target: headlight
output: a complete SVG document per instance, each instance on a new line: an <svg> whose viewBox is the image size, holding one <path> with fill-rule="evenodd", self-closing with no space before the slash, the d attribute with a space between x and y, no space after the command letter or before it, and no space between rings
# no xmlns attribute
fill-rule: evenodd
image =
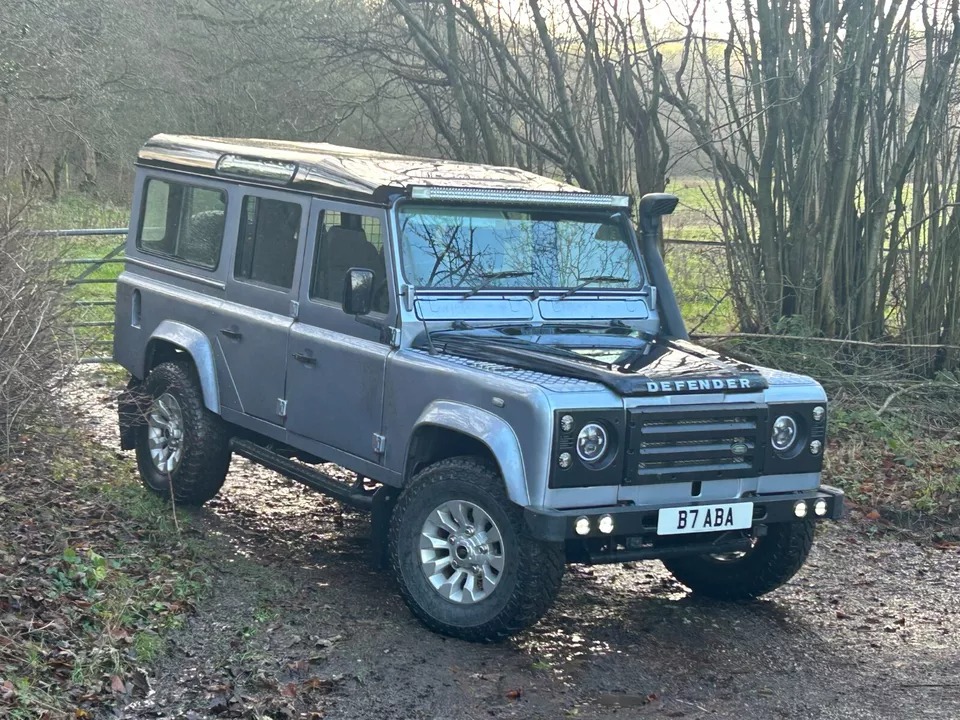
<svg viewBox="0 0 960 720"><path fill-rule="evenodd" d="M774 449L779 452L784 452L793 447L798 437L798 430L796 421L790 416L785 415L777 418L773 425L771 437L771 443Z"/></svg>
<svg viewBox="0 0 960 720"><path fill-rule="evenodd" d="M595 462L602 458L607 449L608 441L607 434L604 428L600 425L596 423L587 423L580 431L577 438L576 448L579 456L584 462L591 463Z"/></svg>

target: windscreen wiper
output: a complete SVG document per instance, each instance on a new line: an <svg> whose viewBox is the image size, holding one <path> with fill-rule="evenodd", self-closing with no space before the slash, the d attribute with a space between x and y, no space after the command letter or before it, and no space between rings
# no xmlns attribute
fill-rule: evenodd
<svg viewBox="0 0 960 720"><path fill-rule="evenodd" d="M489 288L494 281L501 279L527 277L533 275L533 272L518 270L505 270L501 271L480 274L484 281L479 285L472 288L462 296L465 298L470 297L485 289Z"/></svg>
<svg viewBox="0 0 960 720"><path fill-rule="evenodd" d="M559 298L559 300L565 299L571 295L584 289L592 283L599 282L613 282L624 283L629 282L629 278L607 275L595 275L584 278L578 277L581 283L563 293Z"/></svg>

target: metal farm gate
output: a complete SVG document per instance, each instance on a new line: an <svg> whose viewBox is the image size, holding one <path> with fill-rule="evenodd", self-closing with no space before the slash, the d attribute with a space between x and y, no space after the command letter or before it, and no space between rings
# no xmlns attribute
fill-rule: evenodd
<svg viewBox="0 0 960 720"><path fill-rule="evenodd" d="M115 286L118 272L103 273L99 271L122 263L127 228L89 228L39 231L36 235L42 237L71 238L100 238L105 240L110 237L123 236L123 240L98 257L64 258L56 262L69 270L64 282L66 286L72 288L68 328L77 347L81 349L78 363L112 363L112 339L114 292L109 292L110 298L104 297L104 292L93 292L86 290L107 285ZM80 269L76 274L70 274L70 268Z"/></svg>

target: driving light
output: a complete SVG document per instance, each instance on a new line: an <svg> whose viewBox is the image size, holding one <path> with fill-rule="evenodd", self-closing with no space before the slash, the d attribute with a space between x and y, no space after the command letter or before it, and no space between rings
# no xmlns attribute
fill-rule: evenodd
<svg viewBox="0 0 960 720"><path fill-rule="evenodd" d="M822 517L826 515L828 508L826 500L822 499L818 499L814 505L814 512L817 516Z"/></svg>
<svg viewBox="0 0 960 720"><path fill-rule="evenodd" d="M219 159L216 165L216 170L218 174L227 176L245 178L253 177L283 183L289 183L294 177L298 167L296 163L267 160L246 157L234 154L224 154Z"/></svg>
<svg viewBox="0 0 960 720"><path fill-rule="evenodd" d="M585 516L581 516L576 519L575 526L575 532L579 535L585 535L589 534L590 530L590 524L589 519Z"/></svg>
<svg viewBox="0 0 960 720"><path fill-rule="evenodd" d="M607 447L607 434L604 428L600 425L596 423L588 423L581 430L577 438L577 452L579 456L584 462L591 463L595 462L602 458L606 451Z"/></svg>
<svg viewBox="0 0 960 720"><path fill-rule="evenodd" d="M797 501L794 507L794 513L797 518L802 518L806 517L808 510L806 503L803 501Z"/></svg>
<svg viewBox="0 0 960 720"><path fill-rule="evenodd" d="M790 449L796 441L798 436L797 423L791 416L784 415L777 418L774 422L771 437L771 443L774 449L779 452L784 452Z"/></svg>
<svg viewBox="0 0 960 720"><path fill-rule="evenodd" d="M614 522L613 517L609 514L605 514L600 517L598 523L598 528L601 533L606 534L611 534L614 529Z"/></svg>
<svg viewBox="0 0 960 720"><path fill-rule="evenodd" d="M561 417L560 423L561 431L568 432L573 429L574 419L571 415L565 415Z"/></svg>
<svg viewBox="0 0 960 720"><path fill-rule="evenodd" d="M569 468L572 462L572 455L568 452L564 452L559 455L558 462L559 466L563 469Z"/></svg>
<svg viewBox="0 0 960 720"><path fill-rule="evenodd" d="M815 455L819 455L822 450L822 444L819 440L815 440L811 442L809 447L811 454Z"/></svg>
<svg viewBox="0 0 960 720"><path fill-rule="evenodd" d="M822 421L825 415L825 408L821 406L818 406L813 409L812 414L814 421L818 422Z"/></svg>

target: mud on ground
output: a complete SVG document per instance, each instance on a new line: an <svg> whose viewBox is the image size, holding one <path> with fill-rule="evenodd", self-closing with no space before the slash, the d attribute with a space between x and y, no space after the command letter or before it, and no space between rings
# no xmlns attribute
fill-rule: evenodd
<svg viewBox="0 0 960 720"><path fill-rule="evenodd" d="M415 621L400 600L391 577L366 563L368 529L363 515L341 512L337 503L237 458L219 498L189 515L183 534L209 567L210 590L184 628L171 634L169 651L152 671L149 694L117 710L123 718L305 717L310 718L634 718L960 718L960 550L893 532L875 533L849 522L825 528L806 567L789 585L752 604L731 604L692 599L656 562L594 567L569 566L557 603L541 624L500 645L474 645L433 635ZM87 418L102 443L116 443L110 387L101 383L87 394Z"/></svg>

